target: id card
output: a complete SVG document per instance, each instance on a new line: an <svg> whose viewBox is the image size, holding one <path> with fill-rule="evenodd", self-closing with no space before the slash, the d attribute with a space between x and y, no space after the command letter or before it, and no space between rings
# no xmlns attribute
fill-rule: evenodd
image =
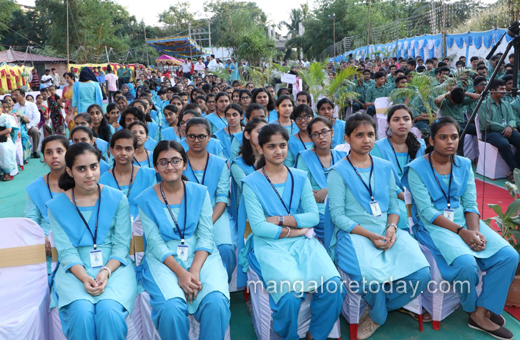
<svg viewBox="0 0 520 340"><path fill-rule="evenodd" d="M99 268L103 267L104 264L103 259L103 255L101 250L94 250L90 251L90 260L91 268Z"/></svg>
<svg viewBox="0 0 520 340"><path fill-rule="evenodd" d="M444 209L443 215L451 221L454 222L454 210L452 209Z"/></svg>
<svg viewBox="0 0 520 340"><path fill-rule="evenodd" d="M502 121L502 126L506 126L506 121L504 118Z"/></svg>
<svg viewBox="0 0 520 340"><path fill-rule="evenodd" d="M373 216L376 217L376 218L381 216L382 215L380 207L377 201L371 201L370 204L370 206Z"/></svg>
<svg viewBox="0 0 520 340"><path fill-rule="evenodd" d="M187 245L178 245L177 248L177 254L178 258L187 263L189 251L189 246Z"/></svg>

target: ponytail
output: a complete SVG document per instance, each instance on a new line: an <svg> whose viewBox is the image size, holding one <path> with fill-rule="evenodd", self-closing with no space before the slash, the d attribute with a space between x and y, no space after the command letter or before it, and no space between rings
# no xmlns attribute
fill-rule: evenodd
<svg viewBox="0 0 520 340"><path fill-rule="evenodd" d="M67 171L63 171L65 172L60 176L58 183L58 186L63 190L65 191L75 187L75 183L73 178L69 175Z"/></svg>

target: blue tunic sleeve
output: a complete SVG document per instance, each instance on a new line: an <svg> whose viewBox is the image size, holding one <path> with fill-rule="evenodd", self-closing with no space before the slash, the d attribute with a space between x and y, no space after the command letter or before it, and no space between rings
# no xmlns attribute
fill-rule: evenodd
<svg viewBox="0 0 520 340"><path fill-rule="evenodd" d="M194 236L197 237L197 245L195 251L203 250L211 254L215 246L213 230L212 215L212 211L213 211L210 198L208 193L206 192L203 205L202 206L198 224Z"/></svg>
<svg viewBox="0 0 520 340"><path fill-rule="evenodd" d="M128 265L125 259L128 257L130 244L132 231L131 230L131 226L130 209L127 197L122 195L112 223L115 227L112 236L112 251L109 260L114 259L120 262L124 266Z"/></svg>
<svg viewBox="0 0 520 340"><path fill-rule="evenodd" d="M29 194L27 194L26 197L25 217L34 221L35 222L40 226L43 219L39 209L38 208L33 200Z"/></svg>
<svg viewBox="0 0 520 340"><path fill-rule="evenodd" d="M244 183L243 188L243 196L245 199L245 205L247 213L247 217L254 235L257 236L266 238L277 239L281 232L281 227L266 221L266 217L262 206L257 197L255 193L247 183Z"/></svg>
<svg viewBox="0 0 520 340"><path fill-rule="evenodd" d="M167 246L165 242L160 233L159 228L145 212L139 206L139 215L141 220L142 226L146 238L147 246L146 244L147 251L151 251L154 256L162 263L169 255L173 255L173 253Z"/></svg>
<svg viewBox="0 0 520 340"><path fill-rule="evenodd" d="M233 177L235 181L238 186L239 190L243 191L242 190L242 185L243 187L242 181L246 176L245 172L240 168L241 167L234 163L233 163L230 170Z"/></svg>
<svg viewBox="0 0 520 340"><path fill-rule="evenodd" d="M469 171L468 179L465 190L461 198L461 204L464 208L464 212L472 212L480 215L478 208L475 181L473 171Z"/></svg>
<svg viewBox="0 0 520 340"><path fill-rule="evenodd" d="M237 138L233 138L232 142L231 143L230 160L232 161L237 157L238 157L240 149L240 142Z"/></svg>
<svg viewBox="0 0 520 340"><path fill-rule="evenodd" d="M58 259L60 263L65 269L66 272L73 266L78 264L83 266L83 262L77 250L74 246L66 233L56 219L55 219L50 210L49 209L48 213L50 225L52 231L56 249L59 255Z"/></svg>
<svg viewBox="0 0 520 340"><path fill-rule="evenodd" d="M410 167L408 171L409 171L408 178L410 188L415 204L417 208L418 215L425 220L431 223L441 214L435 207L432 201L428 190L426 186L417 173L414 169Z"/></svg>
<svg viewBox="0 0 520 340"><path fill-rule="evenodd" d="M344 231L350 233L353 228L359 224L346 215L345 208L347 206L346 195L348 188L340 174L336 170L332 169L329 173L327 179L329 209L332 222L335 226Z"/></svg>
<svg viewBox="0 0 520 340"><path fill-rule="evenodd" d="M298 228L310 228L316 226L319 222L319 213L317 205L313 194L312 187L308 178L307 178L304 184L300 202L302 213L293 215L298 224Z"/></svg>
<svg viewBox="0 0 520 340"><path fill-rule="evenodd" d="M219 178L216 191L216 198L215 203L223 202L227 205L229 205L229 200L230 178L230 172L227 166L224 165L222 168L222 171Z"/></svg>
<svg viewBox="0 0 520 340"><path fill-rule="evenodd" d="M390 191L389 204L387 214L395 214L400 215L400 210L398 202L397 191L399 189L395 181L395 177L394 176L390 176L389 191Z"/></svg>

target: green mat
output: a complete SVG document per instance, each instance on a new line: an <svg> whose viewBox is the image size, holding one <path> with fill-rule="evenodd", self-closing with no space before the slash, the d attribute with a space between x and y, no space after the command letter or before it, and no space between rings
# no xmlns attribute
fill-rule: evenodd
<svg viewBox="0 0 520 340"><path fill-rule="evenodd" d="M471 329L467 325L467 314L460 308L442 322L440 331L433 331L431 323L424 323L424 332L419 332L418 323L409 316L396 312L390 312L387 321L370 339L379 340L394 339L441 339L445 340L466 339L493 339L487 334ZM7 182L0 182L0 217L24 217L26 192L25 187L36 178L48 172L48 167L37 159L30 159L24 170L11 181ZM256 339L252 324L251 316L247 312L244 297L242 292L231 293L231 339L236 340L247 340ZM507 321L507 328L516 335L520 335L520 323L505 311L503 314ZM343 340L349 340L349 324L341 317L341 331Z"/></svg>

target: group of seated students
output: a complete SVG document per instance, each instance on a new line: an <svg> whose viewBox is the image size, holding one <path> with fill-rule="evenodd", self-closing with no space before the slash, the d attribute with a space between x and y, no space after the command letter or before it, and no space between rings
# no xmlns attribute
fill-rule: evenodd
<svg viewBox="0 0 520 340"><path fill-rule="evenodd" d="M457 154L460 127L458 117L442 116L431 123L428 143L409 132L422 113L413 112L406 104L396 104L387 111L388 137L376 141L376 125L370 107L383 82L379 76L366 101L368 113L357 112L344 121L334 116L334 102L327 98L319 99L313 112L309 93L297 93L295 104L288 89L259 88L249 89L226 87L217 93L200 94L193 86L189 95L176 88L161 89L156 93L144 93L130 104L121 95L103 111L98 105L91 105L86 113L76 114L70 137L51 135L42 141L41 153L50 171L27 186L26 216L41 225L47 236L51 232L60 262L52 277L52 307L58 308L63 332L68 339L125 339L128 331L125 320L131 313L138 292L149 292L153 321L162 340L189 338L189 314L200 322L200 339L224 339L231 317L229 283L236 268L239 287L246 287L245 272L254 271L268 292L274 331L283 339L298 339L298 315L305 293L312 294L311 319L307 339L326 339L338 319L347 290L340 278L340 270L358 284L355 291L370 305L359 321L358 340L370 337L386 320L389 311L398 310L430 287L430 267L418 244L426 246L432 252L443 278L449 282L469 282L459 293L463 310L469 314L468 325L500 339L513 339L501 315L519 260L517 252L497 233L480 220L471 161ZM138 221L142 226L145 242L144 258L138 268L129 256L133 228ZM413 194L413 226L409 225L404 198L405 190ZM480 296L476 290L479 269L486 272ZM496 94L500 108L502 83L498 83ZM50 242L47 248L49 268L52 260ZM456 98L454 89L442 101ZM500 129L488 120L493 132Z"/></svg>

